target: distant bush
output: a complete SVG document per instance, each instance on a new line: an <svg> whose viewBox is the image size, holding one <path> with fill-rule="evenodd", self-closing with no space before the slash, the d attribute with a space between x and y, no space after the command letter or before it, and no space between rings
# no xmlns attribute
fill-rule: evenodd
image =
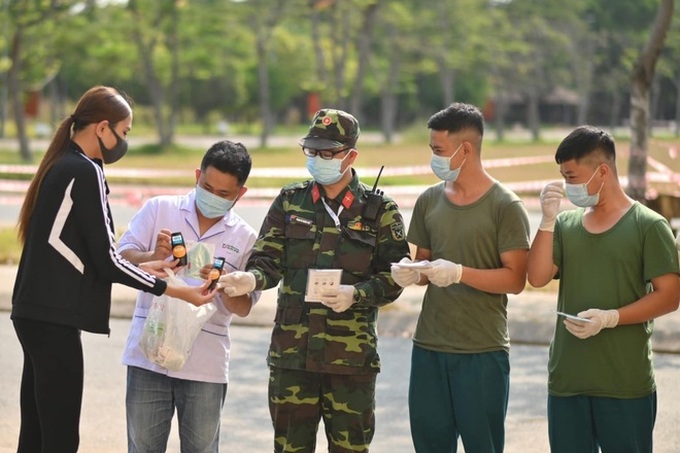
<svg viewBox="0 0 680 453"><path fill-rule="evenodd" d="M0 264L18 264L21 254L22 246L17 237L17 230L13 227L0 227Z"/></svg>

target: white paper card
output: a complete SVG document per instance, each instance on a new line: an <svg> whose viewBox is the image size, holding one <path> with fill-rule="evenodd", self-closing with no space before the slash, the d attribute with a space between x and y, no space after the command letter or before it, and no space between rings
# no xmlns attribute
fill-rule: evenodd
<svg viewBox="0 0 680 453"><path fill-rule="evenodd" d="M428 261L419 261L417 262L411 262L413 263L406 262L402 262L390 263L393 265L404 268L409 268L418 270L419 269L427 269L432 267L431 263Z"/></svg>
<svg viewBox="0 0 680 453"><path fill-rule="evenodd" d="M342 275L342 269L309 269L308 276L307 287L305 297L305 302L321 302L320 297L322 293L332 292L337 290L340 284Z"/></svg>

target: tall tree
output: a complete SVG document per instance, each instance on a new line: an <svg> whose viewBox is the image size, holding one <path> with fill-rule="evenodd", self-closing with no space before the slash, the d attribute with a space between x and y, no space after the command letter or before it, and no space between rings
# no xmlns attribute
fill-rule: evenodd
<svg viewBox="0 0 680 453"><path fill-rule="evenodd" d="M358 65L350 100L350 110L360 121L363 120L362 110L363 92L363 87L366 73L370 62L372 42L374 38L374 31L376 20L378 13L379 0L374 0L369 3L362 12L362 23L358 40Z"/></svg>
<svg viewBox="0 0 680 453"><path fill-rule="evenodd" d="M631 142L629 166L628 172L629 180L627 192L631 197L639 201L644 201L646 197L646 168L648 149L648 135L650 100L650 90L654 77L656 64L664 44L666 36L670 27L674 9L674 0L661 0L649 39L634 64L631 76Z"/></svg>
<svg viewBox="0 0 680 453"><path fill-rule="evenodd" d="M378 87L380 98L380 115L382 132L386 142L392 143L395 133L401 79L407 77L413 73L412 63L415 59L415 49L419 48L419 42L414 33L416 21L411 2L393 2L385 5L381 15L381 19L377 25L378 44L376 54L372 68L372 72Z"/></svg>
<svg viewBox="0 0 680 453"><path fill-rule="evenodd" d="M0 26L3 30L0 34L0 107L0 138L4 138L7 118L8 84L8 76L9 62L8 58L9 50L9 44L8 40L9 32L9 19L8 8L9 4L3 0L0 3Z"/></svg>
<svg viewBox="0 0 680 453"><path fill-rule="evenodd" d="M179 58L180 54L179 37L179 11L182 6L181 0L129 0L127 6L131 15L132 23L131 33L137 48L142 68L143 79L148 89L153 108L160 146L164 148L173 143L178 110L179 96ZM159 68L161 64L165 66L165 71Z"/></svg>
<svg viewBox="0 0 680 453"><path fill-rule="evenodd" d="M480 2L476 0L451 0L447 1L431 0L421 0L414 5L414 14L419 21L418 34L421 41L421 46L423 57L433 64L439 79L442 94L441 107L445 107L456 100L456 87L459 74L474 67L483 59L488 45L488 34L492 31L490 27L490 18L487 14L485 2Z"/></svg>
<svg viewBox="0 0 680 453"><path fill-rule="evenodd" d="M28 162L32 161L33 157L29 142L25 118L23 97L25 84L33 85L31 91L38 91L53 77L57 66L53 60L50 47L45 45L47 41L46 30L55 31L55 22L60 14L64 13L73 6L74 1L42 0L36 0L31 2L18 0L10 0L7 11L13 27L9 44L9 57L10 65L7 75L7 85L17 131L20 154L23 161Z"/></svg>
<svg viewBox="0 0 680 453"><path fill-rule="evenodd" d="M539 2L528 0L514 0L507 5L508 18L518 30L523 41L527 43L513 60L517 68L518 78L518 93L523 97L526 108L526 122L534 141L540 139L540 115L539 106L542 99L557 87L569 84L570 80L569 62L566 56L570 38L568 28L563 25L580 21L583 1L572 1L568 8L564 8L562 2L555 0L546 0Z"/></svg>
<svg viewBox="0 0 680 453"><path fill-rule="evenodd" d="M680 59L680 10L674 8L674 16L666 39L663 53L658 63L657 69L656 73L661 73L673 87L675 92L674 105L674 134L676 137L680 136L680 67L676 64Z"/></svg>
<svg viewBox="0 0 680 453"><path fill-rule="evenodd" d="M250 0L241 5L248 8L247 15L247 22L255 34L255 53L257 61L258 96L262 125L260 136L260 147L267 147L268 138L274 126L274 117L271 106L271 97L268 65L271 42L276 27L281 20L287 5L284 0Z"/></svg>

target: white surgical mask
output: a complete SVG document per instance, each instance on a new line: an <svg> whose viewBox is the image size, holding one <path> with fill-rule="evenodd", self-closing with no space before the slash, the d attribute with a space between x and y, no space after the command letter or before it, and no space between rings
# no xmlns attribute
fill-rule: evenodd
<svg viewBox="0 0 680 453"><path fill-rule="evenodd" d="M458 179L461 169L466 159L461 164L458 168L451 170L450 165L451 160L458 152L462 146L462 142L451 157L439 156L433 153L431 159L430 165L432 170L437 177L442 180L452 182Z"/></svg>
<svg viewBox="0 0 680 453"><path fill-rule="evenodd" d="M590 183L599 169L599 166L590 178L586 183L576 184L565 183L565 194L572 204L579 207L589 207L597 205L599 201L599 196L604 184L604 181L596 194L590 195L588 193L587 185Z"/></svg>
<svg viewBox="0 0 680 453"><path fill-rule="evenodd" d="M336 159L324 160L319 156L311 157L307 156L307 162L306 167L310 174L316 182L322 185L328 185L333 184L339 181L347 170L349 166L343 171L341 171L342 163L349 154L348 152L347 155L341 159Z"/></svg>
<svg viewBox="0 0 680 453"><path fill-rule="evenodd" d="M198 185L196 185L196 194L195 199L197 207L205 218L211 219L225 216L228 211L232 208L236 200L229 200L215 195Z"/></svg>

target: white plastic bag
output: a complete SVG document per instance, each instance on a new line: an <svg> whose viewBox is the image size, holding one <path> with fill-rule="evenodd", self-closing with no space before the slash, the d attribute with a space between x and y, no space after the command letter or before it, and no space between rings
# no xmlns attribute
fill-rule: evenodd
<svg viewBox="0 0 680 453"><path fill-rule="evenodd" d="M217 309L213 303L208 303L197 307L183 300L162 295L154 298L153 303L147 314L140 343L140 347L145 356L151 361L171 371L178 371L183 367L191 351L194 341L205 323L210 319ZM179 286L187 286L184 281L176 277L171 269L166 269L168 276L165 280Z"/></svg>

